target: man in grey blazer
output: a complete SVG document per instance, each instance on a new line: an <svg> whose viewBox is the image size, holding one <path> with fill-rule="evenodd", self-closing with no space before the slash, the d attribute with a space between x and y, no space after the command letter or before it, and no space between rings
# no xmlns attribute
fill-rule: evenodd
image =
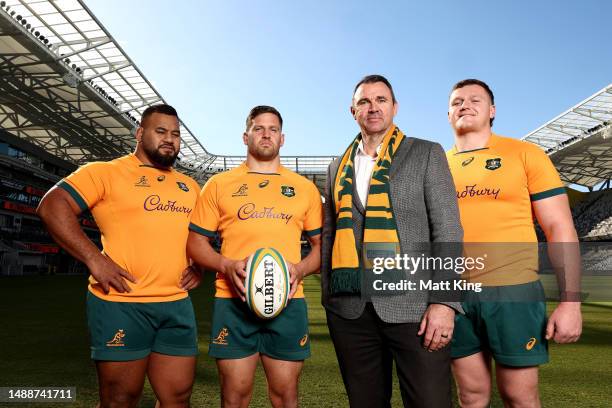
<svg viewBox="0 0 612 408"><path fill-rule="evenodd" d="M328 324L351 407L390 407L392 388L392 364L395 360L404 405L412 407L447 407L451 405L450 351L448 346L453 332L455 312L461 312L460 304L441 292L416 287L397 293L366 293L368 260L362 255L364 247L370 244L374 222L368 221L388 196L387 232L397 238L401 254L428 243L460 243L463 236L453 182L443 149L439 144L404 136L392 122L398 107L391 85L387 79L379 75L370 75L362 79L354 89L351 112L361 131L345 155L331 163L328 169L325 193L321 275L322 283L322 303L326 309ZM337 267L346 257L338 253L344 250L351 251L353 243L356 249L361 286L344 285L352 274L342 275L348 268ZM441 279L439 272L422 271L411 277ZM347 225L352 229L352 237L346 233ZM372 195L384 190L381 198ZM351 194L349 202L345 196L347 191ZM352 183L347 189L346 178ZM386 170L383 163L391 163Z"/></svg>

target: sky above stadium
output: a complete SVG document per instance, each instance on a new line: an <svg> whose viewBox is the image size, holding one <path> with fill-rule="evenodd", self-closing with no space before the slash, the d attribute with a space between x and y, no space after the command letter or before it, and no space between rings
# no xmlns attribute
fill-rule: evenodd
<svg viewBox="0 0 612 408"><path fill-rule="evenodd" d="M447 100L450 88L459 80L470 77L478 78L488 82L495 94L497 109L494 132L520 138L612 82L612 2L607 0L468 1L364 1L360 0L284 1L120 0L84 0L89 8L166 100L177 108L182 119L207 150L216 154L246 154L241 138L245 117L253 106L261 104L274 105L284 117L285 146L280 153L286 155L335 155L343 151L359 129L348 111L354 85L363 75L377 73L385 75L393 86L400 105L396 122L407 135L438 141L447 149L452 147L452 133L447 121Z"/></svg>

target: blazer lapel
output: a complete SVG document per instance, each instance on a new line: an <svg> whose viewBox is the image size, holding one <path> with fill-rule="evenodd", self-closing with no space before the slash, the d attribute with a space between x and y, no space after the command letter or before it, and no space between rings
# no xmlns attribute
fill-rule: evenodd
<svg viewBox="0 0 612 408"><path fill-rule="evenodd" d="M394 156L389 173L389 179L391 180L400 167L402 162L405 160L414 142L414 139L410 137L405 137L400 143L397 150Z"/></svg>

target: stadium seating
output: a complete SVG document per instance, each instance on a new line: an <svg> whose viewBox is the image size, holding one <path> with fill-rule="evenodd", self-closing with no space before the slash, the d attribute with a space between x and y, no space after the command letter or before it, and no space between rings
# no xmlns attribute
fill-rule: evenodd
<svg viewBox="0 0 612 408"><path fill-rule="evenodd" d="M572 206L571 211L577 233L580 241L606 241L612 239L612 189L608 189L600 191L587 193L580 193L570 189L569 193ZM540 226L536 224L536 233L540 242L544 242L546 239ZM581 199L573 200L577 195L582 195Z"/></svg>
<svg viewBox="0 0 612 408"><path fill-rule="evenodd" d="M589 194L588 202L581 202L580 208L575 212L574 217L576 227L579 237L583 240L608 240L612 238L612 189L609 189Z"/></svg>
<svg viewBox="0 0 612 408"><path fill-rule="evenodd" d="M12 275L62 273L86 273L85 267L57 246L35 214L36 207L47 190L51 187L75 166L67 163L63 167L52 163L40 151L22 142L16 144L16 139L0 129L0 275ZM100 240L98 231L91 215L87 213L82 220L85 233L99 245Z"/></svg>

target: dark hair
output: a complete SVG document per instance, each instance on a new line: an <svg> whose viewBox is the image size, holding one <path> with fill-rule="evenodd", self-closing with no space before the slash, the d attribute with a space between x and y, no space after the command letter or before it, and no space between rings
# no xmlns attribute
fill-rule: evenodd
<svg viewBox="0 0 612 408"><path fill-rule="evenodd" d="M480 80L476 79L465 79L458 82L453 86L451 90L451 94L456 90L464 87L470 85L476 85L482 87L486 91L490 98L491 105L495 105L494 99L494 95L492 91L488 85L484 82ZM490 118L490 123L491 127L493 124L494 118Z"/></svg>
<svg viewBox="0 0 612 408"><path fill-rule="evenodd" d="M384 76L376 74L368 75L364 77L358 82L354 88L353 95L354 96L357 90L362 84L366 84L382 82L388 87L390 91L392 96L392 100L395 105L396 100L393 89L390 83Z"/></svg>
<svg viewBox="0 0 612 408"><path fill-rule="evenodd" d="M154 113L159 113L167 115L174 116L178 118L178 114L176 110L172 106L165 104L156 104L158 105L153 105L146 108L141 117L140 126L144 125L146 120Z"/></svg>
<svg viewBox="0 0 612 408"><path fill-rule="evenodd" d="M265 113L271 113L277 116L279 120L281 128L282 130L283 120L281 115L277 109L271 106L263 105L253 107L246 118L246 130L248 130L252 124L253 120L258 116Z"/></svg>

